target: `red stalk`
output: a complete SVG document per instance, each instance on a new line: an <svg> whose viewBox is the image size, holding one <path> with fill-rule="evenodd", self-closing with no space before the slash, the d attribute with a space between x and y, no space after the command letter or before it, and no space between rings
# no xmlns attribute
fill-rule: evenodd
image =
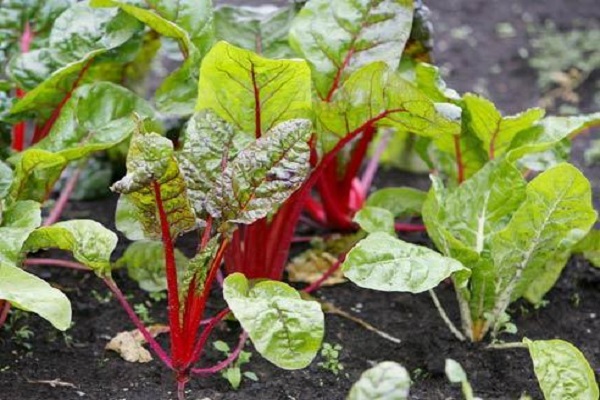
<svg viewBox="0 0 600 400"><path fill-rule="evenodd" d="M11 303L7 301L3 300L0 300L0 326L1 328L4 324L8 316L11 307Z"/></svg>
<svg viewBox="0 0 600 400"><path fill-rule="evenodd" d="M342 263L345 258L346 254L344 254L339 257L337 261L331 265L325 273L317 280L302 290L302 291L306 293L310 293L317 290L321 288L322 284L334 273L338 270Z"/></svg>
<svg viewBox="0 0 600 400"><path fill-rule="evenodd" d="M214 317L210 321L203 330L194 347L188 366L196 362L200 357L206 343L212 331L220 321L222 321L230 312L230 308L226 308L221 311Z"/></svg>
<svg viewBox="0 0 600 400"><path fill-rule="evenodd" d="M41 128L35 130L33 139L32 140L32 144L35 144L47 136L58 118L64 106L71 97L76 88L78 87L84 75L92 64L93 59L89 59L86 63L82 69L73 83L70 89L63 98L57 106L53 111L50 117L44 124Z"/></svg>
<svg viewBox="0 0 600 400"><path fill-rule="evenodd" d="M76 186L76 185L84 166L83 165L76 169L72 176L70 177L61 193L50 214L46 220L44 221L43 226L49 226L53 224L59 220L61 215L64 210L69 199Z"/></svg>
<svg viewBox="0 0 600 400"><path fill-rule="evenodd" d="M261 131L261 113L260 94L260 90L257 84L254 64L251 64L251 75L253 87L254 96L255 104L255 136L257 139L261 137L262 132Z"/></svg>
<svg viewBox="0 0 600 400"><path fill-rule="evenodd" d="M209 368L195 368L191 369L191 373L198 375L207 375L216 373L222 370L230 365L237 359L243 348L248 337L248 334L244 331L240 336L238 344L234 350L230 354L226 359L220 362L214 366Z"/></svg>
<svg viewBox="0 0 600 400"><path fill-rule="evenodd" d="M457 166L457 172L458 176L457 179L459 184L461 184L464 180L464 166L462 156L462 151L460 145L460 138L458 135L454 135L454 140L455 154Z"/></svg>
<svg viewBox="0 0 600 400"><path fill-rule="evenodd" d="M12 149L18 152L24 151L25 141L26 124L23 120L22 122L16 123L13 128L13 138ZM29 52L30 48L34 35L30 27L29 20L25 24L23 32L20 39L20 50L22 54ZM23 89L17 87L16 92L16 96L19 100L24 97L26 93Z"/></svg>
<svg viewBox="0 0 600 400"><path fill-rule="evenodd" d="M181 347L182 343L182 329L180 317L180 307L176 263L174 253L174 247L166 212L165 211L162 199L160 185L157 181L153 181L152 183L160 221L163 246L164 246L168 295L168 311L170 330L173 362L175 369L179 367L182 361Z"/></svg>
<svg viewBox="0 0 600 400"><path fill-rule="evenodd" d="M77 270L90 272L92 270L86 266L76 262L64 260L52 259L38 258L33 259L27 259L23 261L23 265L38 265L53 266L73 269Z"/></svg>
<svg viewBox="0 0 600 400"><path fill-rule="evenodd" d="M394 227L397 232L423 232L427 231L425 226L421 224L400 223L396 222L398 223L395 223Z"/></svg>

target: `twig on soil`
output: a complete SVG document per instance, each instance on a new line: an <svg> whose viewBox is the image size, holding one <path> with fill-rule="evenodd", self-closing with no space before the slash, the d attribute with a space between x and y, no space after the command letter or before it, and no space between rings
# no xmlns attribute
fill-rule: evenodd
<svg viewBox="0 0 600 400"><path fill-rule="evenodd" d="M435 306L444 322L457 339L461 341L466 341L465 336L460 332L449 318L447 314L443 308L437 296L433 290L428 290L429 293L432 299Z"/></svg>
<svg viewBox="0 0 600 400"><path fill-rule="evenodd" d="M25 378L28 383L44 384L49 385L54 388L57 387L67 387L77 389L76 385L72 383L63 381L58 378L57 379L49 380L31 380L27 378Z"/></svg>
<svg viewBox="0 0 600 400"><path fill-rule="evenodd" d="M487 345L489 346L484 347L489 350L503 350L508 349L525 348L525 350L528 346L524 343L520 342L512 342L510 343L494 343Z"/></svg>

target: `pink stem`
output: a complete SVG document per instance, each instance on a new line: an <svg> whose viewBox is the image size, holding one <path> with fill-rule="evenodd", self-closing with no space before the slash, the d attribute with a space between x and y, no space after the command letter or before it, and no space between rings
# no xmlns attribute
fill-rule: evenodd
<svg viewBox="0 0 600 400"><path fill-rule="evenodd" d="M368 162L367 166L362 176L361 180L362 186L367 193L371 186L374 178L378 170L379 166L379 162L383 153L388 145L391 135L391 131L385 131L382 136L372 156Z"/></svg>
<svg viewBox="0 0 600 400"><path fill-rule="evenodd" d="M59 220L62 213L71 195L74 190L83 168L83 166L78 168L68 180L58 199L51 212L47 219L44 221L43 226L49 226L55 223Z"/></svg>
<svg viewBox="0 0 600 400"><path fill-rule="evenodd" d="M399 223L395 223L394 227L396 231L403 232L422 232L426 231L426 227L425 226L421 224Z"/></svg>
<svg viewBox="0 0 600 400"><path fill-rule="evenodd" d="M159 344L148 331L128 302L124 295L113 280L109 276L102 279L115 296L128 315L131 320L156 354L168 368L172 368L172 363L170 358Z"/></svg>
<svg viewBox="0 0 600 400"><path fill-rule="evenodd" d="M8 316L9 312L11 308L11 303L7 301L0 301L0 327L2 327L6 320Z"/></svg>
<svg viewBox="0 0 600 400"><path fill-rule="evenodd" d="M22 263L25 265L41 265L61 267L90 272L92 270L84 265L76 262L64 260L54 259L37 258L35 259L27 259Z"/></svg>
<svg viewBox="0 0 600 400"><path fill-rule="evenodd" d="M237 359L243 348L248 337L248 334L244 331L241 335L237 346L232 352L226 359L211 367L207 368L192 368L191 372L198 375L206 375L213 374L220 371L224 369L233 363Z"/></svg>
<svg viewBox="0 0 600 400"><path fill-rule="evenodd" d="M226 317L230 312L230 308L226 308L221 311L214 317L210 321L204 329L195 345L191 359L191 363L195 363L200 357L205 344L212 331L220 321Z"/></svg>
<svg viewBox="0 0 600 400"><path fill-rule="evenodd" d="M306 293L310 293L319 289L326 280L338 270L342 263L345 258L346 254L344 254L339 257L337 261L331 265L327 271L317 280L302 290L302 291Z"/></svg>

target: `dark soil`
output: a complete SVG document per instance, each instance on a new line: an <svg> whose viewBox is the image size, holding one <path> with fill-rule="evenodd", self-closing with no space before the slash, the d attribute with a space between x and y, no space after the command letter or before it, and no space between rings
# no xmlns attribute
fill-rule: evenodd
<svg viewBox="0 0 600 400"><path fill-rule="evenodd" d="M347 283L319 291L316 295L361 318L401 340L401 344L394 344L337 315L327 315L326 342L343 345L339 361L345 368L338 376L318 366L319 358L308 368L300 371L284 371L276 368L256 354L244 368L257 374L259 382L245 380L238 391L232 391L225 380L218 376L193 380L188 386L190 399L332 400L343 399L360 373L375 363L386 360L398 361L408 368L414 381L411 399L461 398L459 389L448 384L443 372L444 358L452 358L460 362L468 373L476 394L484 399L515 399L525 392L538 399L542 398L526 350L486 350L483 345L461 344L448 331L427 296L373 292ZM157 361L142 365L126 363L115 354L104 350L107 340L119 332L133 327L114 299L105 305L93 294L106 295L107 291L100 280L90 274L54 269L35 269L36 273L64 290L73 303L75 326L64 335L53 330L46 322L32 316L15 323L13 328L27 326L35 335L30 339L16 340L16 335L0 330L0 400L50 400L54 399L133 400L173 399L174 380L172 374ZM521 17L526 11L536 25L553 18L561 28L568 29L576 17L591 23L600 16L595 0L532 2L528 1L430 0L437 29L437 61L449 71L448 84L462 92L485 88L504 111L513 112L536 105L540 96L535 83L535 74L518 55L519 47L529 47ZM600 371L600 271L576 257L569 264L558 284L548 295L548 305L537 310L524 303L513 305L512 312L519 330L518 335L502 337L508 341L518 341L524 336L534 339L560 338L570 341L583 351L598 375ZM111 227L115 201L111 199L70 204L66 218L94 218ZM427 177L391 172L380 176L377 185L400 185L427 186ZM133 304L148 300L144 293L119 270L115 275L123 290L134 295ZM452 287L443 284L437 291L452 319L458 318ZM233 323L226 323L213 337L234 343L239 328ZM497 39L494 26L508 20L514 25L516 36L509 39ZM452 37L449 31L468 24L476 41L474 45ZM153 305L153 317L160 322L165 320L165 301ZM600 170L596 167L585 172L593 181L598 202ZM581 152L587 143L586 139L575 144L575 162L581 165ZM74 384L76 388L49 385L40 381L56 380ZM204 361L208 365L219 360L221 355L210 351ZM405 238L417 242L427 242L420 234ZM502 72L493 75L489 68L498 63ZM582 110L591 111L591 103L580 104ZM193 241L183 240L183 248L190 246ZM213 310L222 304L215 300Z"/></svg>

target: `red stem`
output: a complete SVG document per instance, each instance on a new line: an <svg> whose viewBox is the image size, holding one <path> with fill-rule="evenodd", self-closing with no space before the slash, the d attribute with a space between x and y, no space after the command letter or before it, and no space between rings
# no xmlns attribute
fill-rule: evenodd
<svg viewBox="0 0 600 400"><path fill-rule="evenodd" d="M212 367L208 368L194 368L190 371L194 374L201 375L207 375L216 373L226 368L230 365L237 359L243 348L248 337L248 334L244 331L240 336L238 343L236 347L225 360L222 361Z"/></svg>
<svg viewBox="0 0 600 400"><path fill-rule="evenodd" d="M203 330L195 345L190 359L187 367L193 364L198 361L200 357L206 343L212 331L220 321L222 321L230 312L230 308L226 308L221 311L214 317L210 321Z"/></svg>
<svg viewBox="0 0 600 400"><path fill-rule="evenodd" d="M380 140L373 154L366 167L361 179L361 183L366 192L371 186L378 169L380 160L389 142L392 134L388 131L384 131Z"/></svg>
<svg viewBox="0 0 600 400"><path fill-rule="evenodd" d="M109 276L103 279L103 280L126 312L131 320L152 349L156 354L168 368L173 368L172 361L157 341L153 338L130 305L125 297L114 281Z"/></svg>
<svg viewBox="0 0 600 400"><path fill-rule="evenodd" d="M92 270L86 266L82 264L76 262L64 260L54 259L38 258L33 259L27 259L23 261L23 265L38 265L53 266L73 269L82 271L91 272Z"/></svg>
<svg viewBox="0 0 600 400"><path fill-rule="evenodd" d="M9 312L11 308L11 303L7 301L3 300L0 300L0 326L1 328L4 324L8 316Z"/></svg>
<svg viewBox="0 0 600 400"><path fill-rule="evenodd" d="M422 232L426 231L426 227L425 226L421 224L399 223L395 223L394 227L397 232Z"/></svg>
<svg viewBox="0 0 600 400"><path fill-rule="evenodd" d="M13 128L13 138L12 149L18 152L24 151L26 125L24 121L15 124ZM29 20L25 24L23 32L20 39L20 50L22 54L29 52L30 48L34 35L30 27ZM16 92L16 96L19 100L24 97L26 93L23 89L17 87Z"/></svg>
<svg viewBox="0 0 600 400"><path fill-rule="evenodd" d="M36 129L32 140L32 144L35 144L47 136L58 118L63 108L67 101L71 98L72 94L79 84L80 84L81 80L91 65L94 59L90 59L85 64L75 80L72 85L70 89L63 98L57 106L53 111L50 117L44 124L40 129Z"/></svg>
<svg viewBox="0 0 600 400"><path fill-rule="evenodd" d="M58 199L53 208L50 214L44 222L42 226L49 226L57 222L62 214L71 195L75 188L79 178L83 169L83 166L79 166L73 174L68 180Z"/></svg>
<svg viewBox="0 0 600 400"><path fill-rule="evenodd" d="M170 330L173 362L175 367L179 367L182 360L182 356L180 348L182 344L182 329L180 317L180 306L176 263L174 253L174 247L166 212L163 204L160 185L157 181L153 181L152 183L160 221L163 246L164 248L167 280L168 298L168 311Z"/></svg>
<svg viewBox="0 0 600 400"><path fill-rule="evenodd" d="M455 154L457 166L457 172L458 176L457 179L459 184L461 184L464 180L464 168L462 156L462 151L460 145L460 138L458 135L454 135L454 140Z"/></svg>
<svg viewBox="0 0 600 400"><path fill-rule="evenodd" d="M302 291L306 293L310 293L319 289L326 280L338 270L342 263L345 258L346 254L344 254L339 257L337 261L331 265L327 271L317 280L302 290Z"/></svg>
<svg viewBox="0 0 600 400"><path fill-rule="evenodd" d="M334 80L325 100L327 102L331 101L336 90L337 90L341 83L342 74L349 64L351 60L351 58L354 53L354 49L352 44L342 64L338 69L334 78Z"/></svg>
<svg viewBox="0 0 600 400"><path fill-rule="evenodd" d="M254 96L255 104L255 136L257 139L261 137L262 132L261 131L261 112L260 95L260 91L256 81L256 76L254 64L252 62L251 67L251 75L253 87Z"/></svg>

